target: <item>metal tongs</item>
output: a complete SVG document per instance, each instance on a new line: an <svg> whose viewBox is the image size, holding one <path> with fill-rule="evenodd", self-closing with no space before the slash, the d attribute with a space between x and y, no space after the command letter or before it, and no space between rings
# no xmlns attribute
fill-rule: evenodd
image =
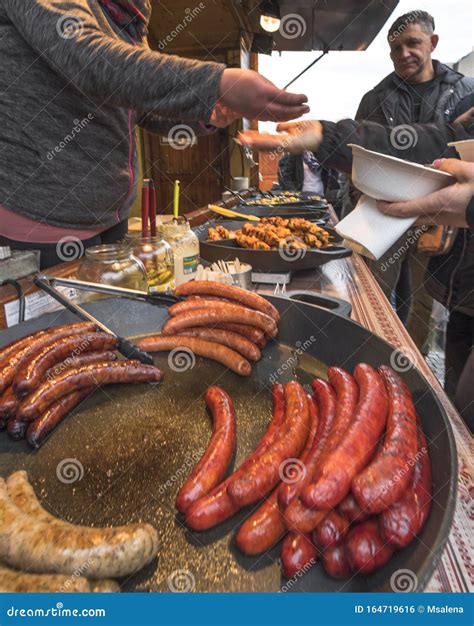
<svg viewBox="0 0 474 626"><path fill-rule="evenodd" d="M180 300L170 294L150 294L136 290L114 287L93 283L38 274L34 280L35 285L54 299L80 319L94 323L102 331L117 337L119 344L117 349L125 358L136 359L145 364L153 364L153 356L139 348L127 339L119 336L96 318L90 313L57 290L55 286L63 286L112 296L116 296L145 301L154 304L172 304Z"/></svg>

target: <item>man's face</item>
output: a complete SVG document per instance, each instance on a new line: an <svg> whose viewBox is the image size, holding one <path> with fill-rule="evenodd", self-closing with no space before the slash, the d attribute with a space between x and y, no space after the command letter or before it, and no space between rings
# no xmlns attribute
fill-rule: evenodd
<svg viewBox="0 0 474 626"><path fill-rule="evenodd" d="M389 36L390 56L393 62L395 71L401 79L411 82L416 82L417 77L431 60L431 53L435 49L438 39L436 35L431 36L424 32L419 24L410 24L405 28L401 27L397 32L393 33Z"/></svg>

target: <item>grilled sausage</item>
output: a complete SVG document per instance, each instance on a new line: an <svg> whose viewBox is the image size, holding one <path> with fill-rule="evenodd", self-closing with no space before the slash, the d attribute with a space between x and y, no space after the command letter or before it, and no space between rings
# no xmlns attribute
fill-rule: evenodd
<svg viewBox="0 0 474 626"><path fill-rule="evenodd" d="M0 478L0 560L12 567L36 573L51 573L72 575L87 563L87 575L96 578L120 577L128 575L143 567L156 556L158 549L158 537L155 529L148 524L134 524L113 528L92 528L73 525L55 518L43 510L39 502L30 506L28 502L36 498L24 475L16 476L8 493L5 481ZM17 493L23 493L22 500L27 503L20 509L16 502L21 501Z"/></svg>
<svg viewBox="0 0 474 626"><path fill-rule="evenodd" d="M195 328L190 328L185 331L180 332L178 336L184 336L197 337L207 341L223 345L237 352L250 361L259 361L262 355L260 350L256 345L246 338L236 333L219 329Z"/></svg>
<svg viewBox="0 0 474 626"><path fill-rule="evenodd" d="M196 355L216 361L241 376L249 376L251 372L251 365L247 360L237 352L225 346L194 337L172 336L155 335L143 339L138 342L138 346L145 351L152 352L169 351L181 348L189 350Z"/></svg>
<svg viewBox="0 0 474 626"><path fill-rule="evenodd" d="M275 545L287 531L277 502L278 491L276 488L272 493L242 525L239 529L235 538L235 542L237 546L244 554L251 555L256 555L264 553Z"/></svg>
<svg viewBox="0 0 474 626"><path fill-rule="evenodd" d="M263 313L249 309L238 305L222 303L222 306L216 306L211 309L200 309L196 311L190 311L182 313L171 318L165 323L162 329L162 335L173 335L190 327L199 327L203 326L212 328L219 324L226 323L239 323L254 326L261 329L270 337L274 337L278 334L278 330L275 321L271 318Z"/></svg>
<svg viewBox="0 0 474 626"><path fill-rule="evenodd" d="M248 339L255 344L258 348L263 349L267 343L267 339L265 333L260 329L253 326L243 324L233 323L222 323L214 325L216 329L220 329L236 333L243 336Z"/></svg>
<svg viewBox="0 0 474 626"><path fill-rule="evenodd" d="M270 448L239 478L228 486L227 490L232 500L239 506L244 506L254 503L271 491L279 483L281 469L286 460L297 457L304 447L308 436L309 416L308 402L304 390L299 383L293 381L285 385L286 418L284 427L281 434Z"/></svg>
<svg viewBox="0 0 474 626"><path fill-rule="evenodd" d="M84 334L77 336L71 336L63 337L53 344L44 348L19 369L14 379L13 386L16 394L21 397L30 393L39 386L46 373L57 364L67 359L71 359L75 356L79 356L83 353L95 351L113 350L117 348L118 344L118 339L114 336L106 333L98 332L96 333Z"/></svg>
<svg viewBox="0 0 474 626"><path fill-rule="evenodd" d="M349 565L355 573L366 574L370 574L386 564L393 554L394 550L381 536L378 524L376 519L370 519L353 527L348 534L345 543L345 548Z"/></svg>
<svg viewBox="0 0 474 626"><path fill-rule="evenodd" d="M287 530L278 503L278 486L273 492L243 524L236 535L236 544L243 553L254 555L265 552L281 539ZM304 473L307 456L313 445L318 428L318 412L312 398L308 396L308 401L310 416L309 432L305 448L299 460L291 459L286 471L280 471L280 478L285 479L285 473L288 480L292 483L294 474Z"/></svg>
<svg viewBox="0 0 474 626"><path fill-rule="evenodd" d="M191 281L175 288L175 295L180 297L192 295L209 296L216 296L231 300L249 308L262 312L278 321L280 317L278 310L269 301L257 294L235 286L231 286L209 281Z"/></svg>
<svg viewBox="0 0 474 626"><path fill-rule="evenodd" d="M45 347L53 344L61 338L70 335L82 334L96 331L96 326L90 322L79 322L49 329L36 333L17 342L6 350L6 355L0 357L0 394L12 383L17 371L27 362Z"/></svg>
<svg viewBox="0 0 474 626"><path fill-rule="evenodd" d="M11 439L18 441L24 439L27 431L28 424L27 422L23 422L14 417L9 420L7 427L7 431Z"/></svg>
<svg viewBox="0 0 474 626"><path fill-rule="evenodd" d="M306 573L310 567L316 563L318 556L318 552L316 547L313 543L310 535L291 532L285 538L282 543L281 550L282 573L285 578L292 578L301 573Z"/></svg>
<svg viewBox="0 0 474 626"><path fill-rule="evenodd" d="M336 407L336 397L332 387L325 381L317 380L312 384L316 394L316 404L319 420L317 433L312 446L305 460L305 472L300 475L298 480L291 484L280 485L278 499L281 510L285 510L290 504L312 480L328 437L331 431L334 419ZM309 404L309 408L312 409L312 404Z"/></svg>
<svg viewBox="0 0 474 626"><path fill-rule="evenodd" d="M338 506L338 512L344 517L351 523L359 523L364 521L370 517L370 514L365 511L363 511L357 502L352 493L349 493L341 502Z"/></svg>
<svg viewBox="0 0 474 626"><path fill-rule="evenodd" d="M329 437L333 429L336 411L336 395L331 385L325 381L316 378L312 384L319 408L320 419L318 431L315 442L306 462L307 474L297 485L298 496L293 499L285 509L284 520L288 527L302 533L309 533L324 519L326 512L312 510L303 504L299 496L303 490L311 481L320 463ZM279 499L284 488L280 487ZM285 500L280 503L284 504Z"/></svg>
<svg viewBox="0 0 474 626"><path fill-rule="evenodd" d="M388 396L389 408L385 438L383 444L373 460L362 472L355 477L352 483L352 491L360 506L372 514L379 513L398 501L411 481L417 449L417 434L416 415L410 391L400 376L389 367L383 366L378 369L384 381Z"/></svg>
<svg viewBox="0 0 474 626"><path fill-rule="evenodd" d="M419 534L427 519L431 508L432 492L432 480L429 454L425 434L418 429L418 449L415 468L413 473L412 482L399 500L380 515L380 526L383 537L395 547L400 549L406 547Z"/></svg>
<svg viewBox="0 0 474 626"><path fill-rule="evenodd" d="M195 467L188 479L178 492L176 500L176 507L181 513L185 513L190 505L209 492L221 482L227 470L235 450L236 442L236 421L234 405L229 395L221 387L213 386L206 391L205 400L213 419L213 433L205 453Z"/></svg>
<svg viewBox="0 0 474 626"><path fill-rule="evenodd" d="M86 388L78 390L66 395L50 405L46 411L39 417L32 422L21 422L27 427L26 438L29 444L34 448L38 448L43 444L47 437L68 414L79 404L91 394L94 392L94 388Z"/></svg>
<svg viewBox="0 0 474 626"><path fill-rule="evenodd" d="M19 400L14 391L13 387L9 386L0 397L0 427L6 425L7 421L14 415L19 405Z"/></svg>
<svg viewBox="0 0 474 626"><path fill-rule="evenodd" d="M387 418L388 404L387 396L384 384L379 374L371 366L364 364L358 364L355 369L354 376L360 388L360 398L351 424L337 447L324 458L314 483L303 490L302 498L304 503L311 508L322 510L336 507L350 491L352 480L366 465L375 451L379 438L383 432Z"/></svg>
<svg viewBox="0 0 474 626"><path fill-rule="evenodd" d="M348 561L344 545L339 545L325 551L322 555L322 560L323 566L327 574L336 579L345 578L350 578L352 571Z"/></svg>
<svg viewBox="0 0 474 626"><path fill-rule="evenodd" d="M26 397L21 403L17 413L18 419L25 421L32 421L42 415L50 405L58 399L75 390L87 387L96 387L109 384L121 383L160 382L164 376L158 368L132 360L122 361L90 364L75 368L67 369L54 379L46 381L37 388L31 395Z"/></svg>
<svg viewBox="0 0 474 626"><path fill-rule="evenodd" d="M91 580L89 581L92 593L115 593L120 592L120 585L116 581L104 579L105 580Z"/></svg>
<svg viewBox="0 0 474 626"><path fill-rule="evenodd" d="M341 515L335 511L330 511L322 522L317 526L313 532L313 541L323 551L341 544L345 538L349 529L349 521Z"/></svg>
<svg viewBox="0 0 474 626"><path fill-rule="evenodd" d="M186 524L194 530L202 531L213 527L234 515L241 508L232 502L227 492L228 485L242 475L273 443L278 435L285 416L284 409L284 393L282 385L274 384L272 388L273 406L273 417L267 430L255 449L231 476L208 494L193 504L187 511Z"/></svg>
<svg viewBox="0 0 474 626"><path fill-rule="evenodd" d="M36 593L81 592L86 593L91 592L91 584L86 578L79 576L74 577L62 575L40 574L32 574L16 571L8 568L4 566L0 566L0 593Z"/></svg>

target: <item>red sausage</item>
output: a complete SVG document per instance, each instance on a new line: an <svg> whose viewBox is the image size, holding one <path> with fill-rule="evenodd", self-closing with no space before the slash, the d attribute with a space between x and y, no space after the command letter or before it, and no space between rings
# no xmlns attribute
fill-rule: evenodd
<svg viewBox="0 0 474 626"><path fill-rule="evenodd" d="M223 365L241 376L249 376L251 372L251 365L245 358L235 351L230 349L225 346L194 337L168 336L157 335L144 338L136 344L143 350L150 352L170 351L181 348L187 349L196 355L213 360Z"/></svg>
<svg viewBox="0 0 474 626"><path fill-rule="evenodd" d="M81 322L52 328L34 334L10 345L0 357L0 394L12 383L17 371L27 362L45 347L53 344L61 338L69 335L82 334L89 332L93 332L96 328L94 324L90 322Z"/></svg>
<svg viewBox="0 0 474 626"><path fill-rule="evenodd" d="M366 574L370 574L386 564L393 554L394 550L392 546L381 537L378 524L376 519L371 519L357 525L350 530L346 539L345 546L347 556L350 567L355 573Z"/></svg>
<svg viewBox="0 0 474 626"><path fill-rule="evenodd" d="M339 545L325 551L322 555L322 560L323 566L328 575L337 579L351 577L352 571L348 561L344 545Z"/></svg>
<svg viewBox="0 0 474 626"><path fill-rule="evenodd" d="M75 356L79 356L83 353L94 351L115 350L118 345L118 340L115 336L101 332L85 334L77 336L73 335L61 338L51 345L47 346L30 359L24 366L19 369L15 377L13 385L16 394L21 397L30 393L39 386L48 370L67 358L71 359Z"/></svg>
<svg viewBox="0 0 474 626"><path fill-rule="evenodd" d="M221 303L209 309L200 309L196 311L187 311L169 319L164 325L162 329L162 335L173 335L182 331L190 327L199 327L203 326L212 328L221 323L239 323L254 326L262 330L271 337L275 337L278 333L278 329L274 320L263 313L246 308L239 305Z"/></svg>
<svg viewBox="0 0 474 626"><path fill-rule="evenodd" d="M94 392L94 388L86 388L70 393L51 405L42 415L31 423L22 422L27 427L26 438L29 444L34 448L38 448L43 444L47 437L68 414L87 397Z"/></svg>
<svg viewBox="0 0 474 626"><path fill-rule="evenodd" d="M349 529L349 521L341 515L335 511L330 511L322 522L317 526L313 532L313 542L322 550L329 549L341 544L345 538Z"/></svg>
<svg viewBox="0 0 474 626"><path fill-rule="evenodd" d="M179 297L194 295L220 297L231 300L245 306L262 312L272 317L278 322L280 316L278 310L268 300L257 294L235 286L231 286L209 281L191 281L179 286L175 288L175 295Z"/></svg>
<svg viewBox="0 0 474 626"><path fill-rule="evenodd" d="M176 498L176 507L181 513L185 513L192 503L208 493L221 482L230 463L235 450L236 440L236 421L234 405L229 395L221 387L213 386L208 389L205 395L205 401L213 418L213 433L206 450L204 454L185 483L180 489Z"/></svg>
<svg viewBox="0 0 474 626"><path fill-rule="evenodd" d="M304 447L308 436L309 420L308 402L304 390L300 384L294 381L285 385L286 416L284 429L272 446L239 478L228 486L227 490L234 503L240 506L250 505L266 495L278 484L282 465L289 459L297 457Z"/></svg>
<svg viewBox="0 0 474 626"><path fill-rule="evenodd" d="M90 364L75 368L67 369L54 379L46 381L31 394L22 401L17 413L18 420L27 421L32 421L40 416L52 403L75 390L87 387L97 387L103 385L121 383L129 383L160 382L164 375L158 368L132 360L121 361Z"/></svg>
<svg viewBox="0 0 474 626"><path fill-rule="evenodd" d="M359 523L364 521L370 517L370 514L362 510L354 497L352 493L349 493L341 502L338 506L338 510L340 514L344 517L351 523Z"/></svg>
<svg viewBox="0 0 474 626"><path fill-rule="evenodd" d="M9 435L13 440L17 441L23 439L25 436L28 425L28 423L22 422L15 418L11 418L7 425L7 431Z"/></svg>
<svg viewBox="0 0 474 626"><path fill-rule="evenodd" d="M281 551L282 573L285 578L292 578L300 573L306 573L310 567L316 563L318 556L318 552L309 535L290 532L285 538L282 543Z"/></svg>
<svg viewBox="0 0 474 626"><path fill-rule="evenodd" d="M214 527L234 515L241 508L232 502L227 492L228 485L242 475L273 443L278 435L285 418L284 407L284 394L283 385L276 384L272 386L273 406L273 417L267 430L257 447L232 475L208 494L200 499L189 507L186 517L186 524L194 530L202 531Z"/></svg>
<svg viewBox="0 0 474 626"><path fill-rule="evenodd" d="M190 328L179 333L180 336L188 336L201 338L201 339L222 345L234 350L251 361L259 361L262 355L260 349L252 342L243 336L233 332L220 329L196 328Z"/></svg>
<svg viewBox="0 0 474 626"><path fill-rule="evenodd" d="M82 365L108 361L117 361L117 354L112 351L93 351L95 352L85 353L79 356L76 356L66 360L56 365L47 371L46 377L51 378L57 376L66 369L77 367Z"/></svg>
<svg viewBox="0 0 474 626"><path fill-rule="evenodd" d="M355 369L354 376L360 388L360 399L355 411L353 420L338 446L324 459L318 472L316 481L304 490L302 495L303 501L307 506L317 509L323 510L336 507L350 491L352 480L366 465L375 451L379 439L384 429L387 417L388 403L385 387L379 374L370 365L360 364Z"/></svg>
<svg viewBox="0 0 474 626"><path fill-rule="evenodd" d="M336 397L331 385L325 381L317 379L313 383L313 390L315 391L317 403L319 420L317 433L312 446L306 457L305 462L306 473L301 473L298 481L292 484L282 484L279 489L278 499L281 510L285 510L290 504L312 480L318 464L320 460L321 453L325 445L332 428L335 414L336 402ZM314 399L313 403L309 404L309 408L314 410Z"/></svg>
<svg viewBox="0 0 474 626"><path fill-rule="evenodd" d="M281 539L287 530L278 504L278 498L279 488L277 487L273 492L243 524L236 535L236 543L240 550L246 554L256 555L265 552ZM292 482L295 473L297 475L305 469L305 460L312 447L318 428L318 411L311 396L308 396L308 401L310 416L309 432L307 442L299 461L292 459L285 469L288 471L280 471L280 477L285 476Z"/></svg>
<svg viewBox="0 0 474 626"><path fill-rule="evenodd" d="M425 434L418 429L418 451L416 457L416 463L411 483L399 501L381 514L380 519L381 531L384 537L396 548L405 548L419 534L427 519L430 511L432 498L432 481L430 460Z"/></svg>
<svg viewBox="0 0 474 626"><path fill-rule="evenodd" d="M386 435L382 446L371 463L359 474L355 477L352 483L352 491L358 502L362 508L373 514L381 512L400 499L411 481L417 449L417 436L416 415L410 391L400 376L389 367L383 366L378 369L384 381L388 396L389 406Z"/></svg>

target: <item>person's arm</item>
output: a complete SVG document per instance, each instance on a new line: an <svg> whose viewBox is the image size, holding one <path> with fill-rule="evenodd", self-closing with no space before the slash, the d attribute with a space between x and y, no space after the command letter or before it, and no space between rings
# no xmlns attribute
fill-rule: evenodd
<svg viewBox="0 0 474 626"><path fill-rule="evenodd" d="M184 120L197 120L208 122L217 103L227 106L242 116L264 120L282 120L293 119L308 112L307 99L303 94L293 94L279 89L259 74L250 70L227 69L221 64L189 60L152 51L145 46L134 46L105 33L98 22L97 12L102 11L96 0L3 0L0 9L39 56L68 81L100 105L111 105L159 114L166 119L174 119L177 115ZM67 17L72 17L77 25L76 32L67 36L60 29Z"/></svg>
<svg viewBox="0 0 474 626"><path fill-rule="evenodd" d="M278 171L279 185L283 191L293 191L296 189L295 178L296 178L295 173L295 158L292 154L281 159Z"/></svg>

